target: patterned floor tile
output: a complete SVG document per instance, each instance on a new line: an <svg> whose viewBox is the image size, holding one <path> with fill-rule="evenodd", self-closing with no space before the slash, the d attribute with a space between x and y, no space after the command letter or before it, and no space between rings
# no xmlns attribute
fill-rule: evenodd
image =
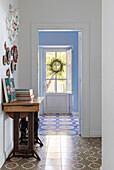
<svg viewBox="0 0 114 170"><path fill-rule="evenodd" d="M81 163L74 163L73 166L75 168L78 170L81 170L85 168L85 165Z"/></svg>
<svg viewBox="0 0 114 170"><path fill-rule="evenodd" d="M22 165L20 166L24 169L32 169L36 166L32 163L30 162L26 163L25 163Z"/></svg>
<svg viewBox="0 0 114 170"><path fill-rule="evenodd" d="M54 135L78 135L79 131L79 121L78 117L74 117L70 114L64 115L66 116L61 116L60 114L56 114L53 118L53 116L45 116L47 115L40 116L40 120L39 133L41 135L51 135L49 134Z"/></svg>
<svg viewBox="0 0 114 170"><path fill-rule="evenodd" d="M90 169L95 169L96 170L100 169L100 167L101 165L97 163L91 163L91 165L90 163L88 167L92 168Z"/></svg>
<svg viewBox="0 0 114 170"><path fill-rule="evenodd" d="M98 170L100 169L101 161L101 138L85 138L81 137L78 135L79 131L79 122L78 118L68 114L64 115L56 114L55 113L53 117L52 114L48 115L45 114L40 117L40 128L39 130L40 138L44 144L44 146L40 148L38 144L35 147L36 152L38 153L41 159L41 161L39 161L34 158L20 158L14 157L9 160L7 160L1 169L2 170L22 170L26 169L35 170L75 170L73 169L80 170L90 170L95 169L93 170Z"/></svg>
<svg viewBox="0 0 114 170"><path fill-rule="evenodd" d="M9 169L13 169L19 166L17 163L13 162L9 163L8 162L5 166L5 168Z"/></svg>

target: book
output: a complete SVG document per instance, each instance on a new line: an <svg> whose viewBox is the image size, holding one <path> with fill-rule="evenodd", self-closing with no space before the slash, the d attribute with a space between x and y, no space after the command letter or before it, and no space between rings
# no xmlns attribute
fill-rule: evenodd
<svg viewBox="0 0 114 170"><path fill-rule="evenodd" d="M27 94L17 94L16 92L16 97L31 97L33 95Z"/></svg>
<svg viewBox="0 0 114 170"><path fill-rule="evenodd" d="M17 100L16 97L15 86L14 82L14 78L3 78L2 80L3 84L4 94L6 103L8 103L9 101L9 103L13 102Z"/></svg>
<svg viewBox="0 0 114 170"><path fill-rule="evenodd" d="M33 95L33 89L15 89L17 95L24 95L22 94L27 95Z"/></svg>
<svg viewBox="0 0 114 170"><path fill-rule="evenodd" d="M17 91L30 91L34 89L32 89L14 89Z"/></svg>
<svg viewBox="0 0 114 170"><path fill-rule="evenodd" d="M34 97L34 95L29 96L31 97L17 97L17 100L20 101L29 101L33 99Z"/></svg>

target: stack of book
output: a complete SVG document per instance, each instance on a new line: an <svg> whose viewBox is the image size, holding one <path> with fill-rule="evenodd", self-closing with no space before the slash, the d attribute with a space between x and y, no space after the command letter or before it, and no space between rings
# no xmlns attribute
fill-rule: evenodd
<svg viewBox="0 0 114 170"><path fill-rule="evenodd" d="M16 93L17 102L18 101L31 101L34 97L33 93L33 89L15 89Z"/></svg>

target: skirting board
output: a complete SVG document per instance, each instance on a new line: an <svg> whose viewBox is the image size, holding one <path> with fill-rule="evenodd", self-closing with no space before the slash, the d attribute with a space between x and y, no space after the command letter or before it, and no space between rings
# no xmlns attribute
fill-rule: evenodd
<svg viewBox="0 0 114 170"><path fill-rule="evenodd" d="M0 169L2 167L5 161L9 155L11 151L13 148L13 141L6 147L6 151L4 152L3 153L0 157Z"/></svg>
<svg viewBox="0 0 114 170"><path fill-rule="evenodd" d="M97 131L90 131L90 137L102 137L102 136L101 132Z"/></svg>
<svg viewBox="0 0 114 170"><path fill-rule="evenodd" d="M6 158L5 157L5 152L1 154L3 155L0 156L0 169L2 167L4 163Z"/></svg>
<svg viewBox="0 0 114 170"><path fill-rule="evenodd" d="M86 128L82 129L82 135L80 136L85 137L90 137L89 128L90 127L84 127Z"/></svg>
<svg viewBox="0 0 114 170"><path fill-rule="evenodd" d="M8 157L13 148L13 140L6 148L5 155L6 153L6 159Z"/></svg>
<svg viewBox="0 0 114 170"><path fill-rule="evenodd" d="M89 128L86 128L82 130L82 137L102 137L101 133L97 131L91 131L89 134Z"/></svg>
<svg viewBox="0 0 114 170"><path fill-rule="evenodd" d="M75 116L79 116L79 112L73 112L72 110L72 115Z"/></svg>

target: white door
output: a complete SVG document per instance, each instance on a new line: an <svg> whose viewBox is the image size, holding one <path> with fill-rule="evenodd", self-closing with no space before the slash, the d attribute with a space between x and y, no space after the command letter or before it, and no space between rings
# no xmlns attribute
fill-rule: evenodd
<svg viewBox="0 0 114 170"><path fill-rule="evenodd" d="M45 69L45 94L44 109L44 113L70 113L71 108L70 104L71 104L70 98L71 99L70 95L72 92L72 50L70 49L47 49L44 54L45 54L45 64L46 62ZM52 74L54 73L50 70L50 64L54 59L58 59L62 62L63 66L63 71L56 74ZM56 62L54 68L58 69L58 65Z"/></svg>

